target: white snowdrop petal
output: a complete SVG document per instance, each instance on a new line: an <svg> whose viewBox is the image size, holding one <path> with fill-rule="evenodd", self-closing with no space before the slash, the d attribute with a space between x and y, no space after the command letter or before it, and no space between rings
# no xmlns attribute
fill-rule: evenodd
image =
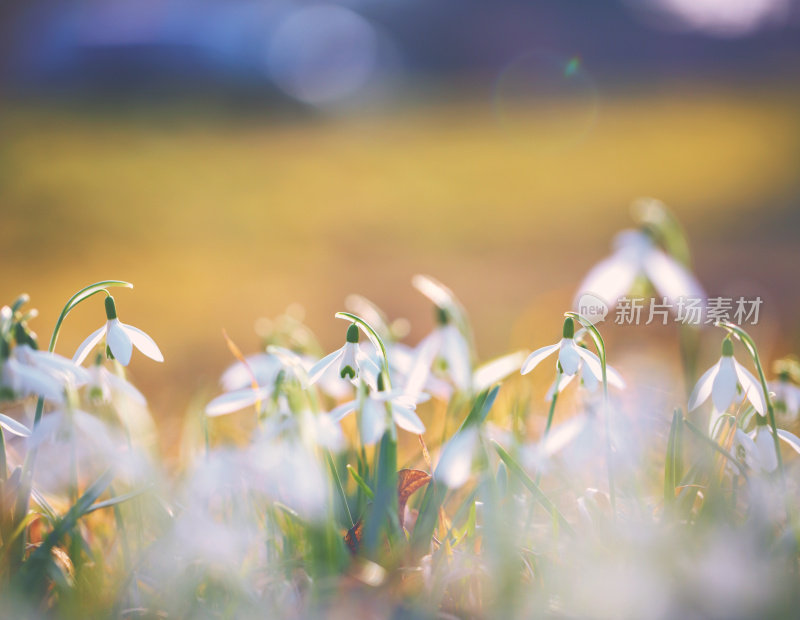
<svg viewBox="0 0 800 620"><path fill-rule="evenodd" d="M576 346L573 339L569 338L562 338L559 351L559 362L564 373L570 375L574 374L579 370L581 356L578 351L579 347Z"/></svg>
<svg viewBox="0 0 800 620"><path fill-rule="evenodd" d="M392 414L394 422L400 427L409 432L416 434L422 434L426 431L424 424L413 409L396 405L392 405Z"/></svg>
<svg viewBox="0 0 800 620"><path fill-rule="evenodd" d="M478 439L477 429L470 428L456 434L443 448L436 468L434 472L434 478L452 489L460 488L470 477L472 468L473 455Z"/></svg>
<svg viewBox="0 0 800 620"><path fill-rule="evenodd" d="M52 371L65 374L73 380L76 386L81 386L88 382L90 378L88 371L71 360L60 355L46 351L38 351L31 349L30 353L33 364L45 371Z"/></svg>
<svg viewBox="0 0 800 620"><path fill-rule="evenodd" d="M625 389L626 384L622 376L616 369L611 366L607 365L606 370L608 384L613 386L619 389Z"/></svg>
<svg viewBox="0 0 800 620"><path fill-rule="evenodd" d="M688 411L693 411L707 400L711 394L713 387L713 383L719 370L719 362L706 371L700 378L696 384L690 396L688 407Z"/></svg>
<svg viewBox="0 0 800 620"><path fill-rule="evenodd" d="M372 445L381 439L387 427L386 412L383 404L369 398L367 398L361 410L360 430L362 442L367 445Z"/></svg>
<svg viewBox="0 0 800 620"><path fill-rule="evenodd" d="M238 390L220 395L207 404L205 411L207 416L214 417L235 412L264 400L269 397L269 388L261 388L254 390L250 388L245 389Z"/></svg>
<svg viewBox="0 0 800 620"><path fill-rule="evenodd" d="M575 350L582 359L585 365L589 370L589 371L598 381L602 381L602 363L597 355L585 348L575 345ZM608 366L607 368L607 380L608 378ZM585 378L586 374L587 373L583 373Z"/></svg>
<svg viewBox="0 0 800 620"><path fill-rule="evenodd" d="M412 277L412 284L418 291L424 295L440 308L449 308L457 305L454 294L445 286L431 277L425 275L419 274Z"/></svg>
<svg viewBox="0 0 800 620"><path fill-rule="evenodd" d="M112 388L132 401L142 406L146 406L146 400L142 393L126 380L111 372L104 368L101 368L101 373L103 378Z"/></svg>
<svg viewBox="0 0 800 620"><path fill-rule="evenodd" d="M734 359L732 359L738 381L745 393L747 399L751 402L758 413L763 416L766 415L766 404L760 382L745 368Z"/></svg>
<svg viewBox="0 0 800 620"><path fill-rule="evenodd" d="M360 376L365 383L369 386L371 390L377 390L378 377L381 372L381 367L371 357L359 349L356 355L356 361Z"/></svg>
<svg viewBox="0 0 800 620"><path fill-rule="evenodd" d="M355 400L340 405L331 410L328 415L332 418L331 419L338 423L345 417L349 414L356 410L358 404Z"/></svg>
<svg viewBox="0 0 800 620"><path fill-rule="evenodd" d="M601 261L592 268L578 288L573 306L577 307L578 301L583 294L589 293L603 300L610 308L616 305L618 299L629 292L640 269L640 265L627 252L618 252L611 256Z"/></svg>
<svg viewBox="0 0 800 620"><path fill-rule="evenodd" d="M118 319L113 319L108 321L108 326L106 332L106 342L114 358L124 366L128 365L132 356L133 344L127 331L123 328Z"/></svg>
<svg viewBox="0 0 800 620"><path fill-rule="evenodd" d="M417 394L421 392L430 376L430 371L432 364L442 345L442 336L441 331L437 329L423 339L414 350L411 357L405 362L409 365L404 390L410 394ZM402 360L402 350L401 355L397 357Z"/></svg>
<svg viewBox="0 0 800 620"><path fill-rule="evenodd" d="M711 395L714 406L718 411L725 412L734 400L737 394L737 389L738 379L732 357L723 357L719 363L719 370L713 382Z"/></svg>
<svg viewBox="0 0 800 620"><path fill-rule="evenodd" d="M781 439L795 451L800 455L800 438L790 432L783 429L777 429L777 433L780 440Z"/></svg>
<svg viewBox="0 0 800 620"><path fill-rule="evenodd" d="M673 301L683 297L689 299L705 299L705 293L699 283L685 267L659 249L653 248L646 256L643 264L646 275L659 294Z"/></svg>
<svg viewBox="0 0 800 620"><path fill-rule="evenodd" d="M758 427L754 440L757 449L759 460L764 470L771 472L777 469L778 464L774 441L770 432L764 427Z"/></svg>
<svg viewBox="0 0 800 620"><path fill-rule="evenodd" d="M561 393L577 375L567 375L563 373L559 373L557 378L558 382L558 392ZM545 401L550 402L555 394L556 386L556 380L551 385L547 392L545 396Z"/></svg>
<svg viewBox="0 0 800 620"><path fill-rule="evenodd" d="M120 325L125 331L134 346L138 349L145 355L151 359L158 362L163 362L164 358L162 353L156 343L150 336L140 329L120 322Z"/></svg>
<svg viewBox="0 0 800 620"><path fill-rule="evenodd" d="M48 374L36 368L20 363L17 359L9 358L4 365L4 369L8 369L12 378L12 388L16 391L25 394L34 394L56 402L64 402L64 387L63 382Z"/></svg>
<svg viewBox="0 0 800 620"><path fill-rule="evenodd" d="M451 323L441 328L442 336L442 345L440 354L446 361L448 368L448 372L454 383L461 390L466 392L470 389L472 375L470 353L468 345L464 337L456 326Z"/></svg>
<svg viewBox="0 0 800 620"><path fill-rule="evenodd" d="M102 339L106 332L107 325L103 325L103 326L91 334L81 343L73 356L72 361L76 364L81 365L91 351Z"/></svg>
<svg viewBox="0 0 800 620"><path fill-rule="evenodd" d="M345 445L345 437L340 425L329 414L322 414L314 417L315 431L315 438L317 443L335 452L341 451Z"/></svg>
<svg viewBox="0 0 800 620"><path fill-rule="evenodd" d="M312 384L319 380L323 373L338 360L343 353L343 349L339 349L324 357L313 365L308 371L309 381Z"/></svg>
<svg viewBox="0 0 800 620"><path fill-rule="evenodd" d="M15 435L23 437L28 437L31 435L31 431L26 426L14 419L4 414L0 413L0 427Z"/></svg>
<svg viewBox="0 0 800 620"><path fill-rule="evenodd" d="M520 371L522 375L528 374L531 371L544 359L560 348L560 343L555 343L557 344L550 345L537 349L528 356L522 365Z"/></svg>
<svg viewBox="0 0 800 620"><path fill-rule="evenodd" d="M524 352L519 351L495 359L478 367L473 374L473 384L475 391L479 392L504 379L511 374L518 371L527 357Z"/></svg>

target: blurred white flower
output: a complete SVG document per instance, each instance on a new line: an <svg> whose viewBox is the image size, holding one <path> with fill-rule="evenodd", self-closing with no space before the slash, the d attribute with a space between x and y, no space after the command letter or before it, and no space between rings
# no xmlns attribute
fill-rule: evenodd
<svg viewBox="0 0 800 620"><path fill-rule="evenodd" d="M530 372L545 358L558 351L558 360L563 374L570 375L575 375L583 363L587 366L590 372L598 382L602 380L602 365L598 356L587 349L577 345L574 340L574 321L568 317L564 322L561 341L555 344L546 346L536 350L528 356L521 368L521 374L524 375Z"/></svg>
<svg viewBox="0 0 800 620"><path fill-rule="evenodd" d="M369 395L359 401L352 401L339 406L330 412L330 416L334 421L338 422L352 412L360 409L359 429L362 442L367 445L373 444L381 438L388 427L389 421L387 413L391 414L391 421L402 429L415 434L422 434L426 431L424 424L415 412L416 405L429 397L423 394L415 397L400 391L376 391L370 391Z"/></svg>
<svg viewBox="0 0 800 620"><path fill-rule="evenodd" d="M682 265L658 247L651 236L640 230L626 230L618 234L614 241L614 253L593 267L579 286L575 299L576 304L583 294L590 293L605 301L609 307L613 307L619 298L630 292L636 279L641 276L645 276L659 294L673 302L682 297L689 299L705 299L705 292L693 275Z"/></svg>
<svg viewBox="0 0 800 620"><path fill-rule="evenodd" d="M164 362L163 355L156 344L149 335L137 328L123 323L118 319L114 300L112 296L107 296L105 302L107 320L106 324L88 336L78 348L73 357L73 362L80 364L84 361L93 348L105 337L107 346L113 356L125 367L129 364L134 346L148 357L158 362Z"/></svg>
<svg viewBox="0 0 800 620"><path fill-rule="evenodd" d="M103 356L98 356L98 361L87 370L90 376L88 384L90 395L98 395L103 402L110 403L115 396L120 396L142 406L146 406L146 400L140 391L124 378L108 370L101 362Z"/></svg>
<svg viewBox="0 0 800 620"><path fill-rule="evenodd" d="M72 381L71 377L63 372L51 370L47 371L40 367L28 364L18 359L17 354L13 354L2 362L2 369L0 373L0 384L8 388L15 394L24 396L31 395L36 395L55 402L64 402L64 395L65 389ZM16 347L15 351L21 347Z"/></svg>
<svg viewBox="0 0 800 620"><path fill-rule="evenodd" d="M711 396L714 408L718 412L725 412L741 393L749 400L757 412L763 417L766 413L766 403L758 380L733 358L733 344L729 338L725 338L722 347L722 355L719 361L702 375L698 381L690 397L688 407L689 411L696 409Z"/></svg>
<svg viewBox="0 0 800 620"><path fill-rule="evenodd" d="M380 366L373 360L359 347L359 327L354 323L348 327L344 346L321 359L308 370L309 382L313 384L320 380L328 369L338 362L339 374L341 378L349 378L352 382L359 377L374 389L377 389L377 377L380 372Z"/></svg>
<svg viewBox="0 0 800 620"><path fill-rule="evenodd" d="M480 439L478 427L472 426L456 433L444 446L440 454L439 460L434 471L434 479L452 489L458 489L469 480L472 472L473 458Z"/></svg>
<svg viewBox="0 0 800 620"><path fill-rule="evenodd" d="M424 373L428 373L434 361L439 358L444 362L447 375L459 391L469 392L472 387L472 361L470 347L465 336L466 324L465 314L461 305L449 289L429 276L417 275L412 278L412 285L435 304L436 310L437 327L417 345L415 353L416 359L415 363Z"/></svg>
<svg viewBox="0 0 800 620"><path fill-rule="evenodd" d="M787 421L795 421L800 413L800 387L790 382L788 372L780 376L778 380L774 381L768 383L768 388L774 395L774 402L776 406L776 412L783 414Z"/></svg>

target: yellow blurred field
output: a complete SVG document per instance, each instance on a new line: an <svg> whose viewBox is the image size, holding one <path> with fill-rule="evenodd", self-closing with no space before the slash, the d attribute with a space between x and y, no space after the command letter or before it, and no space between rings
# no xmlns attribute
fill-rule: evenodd
<svg viewBox="0 0 800 620"><path fill-rule="evenodd" d="M474 95L459 102L399 104L394 108L305 121L284 118L266 108L242 114L182 111L180 106L122 113L8 104L2 110L0 154L1 257L0 296L5 304L25 290L42 313L36 324L41 334L48 334L63 303L77 288L99 279L118 278L135 282L135 291L118 293L120 318L145 329L159 342L168 362L162 367L139 358L131 366L158 419L176 419L229 362L222 327L248 352L256 348L253 320L282 312L292 301L301 303L327 347L339 341L341 325L332 319L347 292L360 292L397 315L413 319L412 341L430 326L430 307L409 286L414 272L432 273L459 293L475 321L479 351L488 356L528 342L532 317L547 317L544 327L556 325L578 279L607 249L612 232L629 224L628 203L639 195L657 196L672 206L689 231L697 256L710 260L697 268L701 276L725 275L725 261L757 246L769 251L760 264L775 267L775 283L789 273L796 246L795 232L770 243L753 239L754 246L727 246L725 236L733 231L745 240L750 221L778 221L795 212L800 158L800 93L775 88L711 91L686 86L655 91L600 96L593 127L578 136L575 126L585 111L564 105L553 124L538 123L537 109L515 111L513 123L498 123L489 103ZM67 323L58 350L67 355L104 318L100 302L81 307Z"/></svg>

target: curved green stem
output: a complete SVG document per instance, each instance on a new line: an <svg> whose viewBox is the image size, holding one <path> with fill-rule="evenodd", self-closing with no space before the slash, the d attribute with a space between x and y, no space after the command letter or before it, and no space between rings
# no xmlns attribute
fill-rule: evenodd
<svg viewBox="0 0 800 620"><path fill-rule="evenodd" d="M58 318L52 334L48 350L53 353L59 335L61 326L64 320L71 310L83 301L96 294L102 292L108 293L105 288L118 287L133 288L133 284L124 281L116 280L105 280L85 287L73 295L67 302Z"/></svg>

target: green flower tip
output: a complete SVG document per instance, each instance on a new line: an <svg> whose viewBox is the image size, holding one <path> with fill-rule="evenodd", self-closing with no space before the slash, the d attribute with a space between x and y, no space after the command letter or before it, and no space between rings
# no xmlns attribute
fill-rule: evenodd
<svg viewBox="0 0 800 620"><path fill-rule="evenodd" d="M353 322L347 329L346 338L347 343L359 343L359 330L358 326Z"/></svg>
<svg viewBox="0 0 800 620"><path fill-rule="evenodd" d="M109 320L117 319L117 315L114 298L110 295L108 295L105 300L105 308L108 321Z"/></svg>
<svg viewBox="0 0 800 620"><path fill-rule="evenodd" d="M377 390L380 391L385 391L385 385L384 374L385 373L381 372L378 374L377 381Z"/></svg>
<svg viewBox="0 0 800 620"><path fill-rule="evenodd" d="M447 325L450 321L449 315L446 309L441 307L437 306L435 310L435 318L437 323L441 325Z"/></svg>
<svg viewBox="0 0 800 620"><path fill-rule="evenodd" d="M565 338L571 339L574 338L574 322L571 317L567 317L564 322L562 334L564 339Z"/></svg>
<svg viewBox="0 0 800 620"><path fill-rule="evenodd" d="M722 346L722 357L732 357L734 351L733 344L730 338L726 337L723 341Z"/></svg>
<svg viewBox="0 0 800 620"><path fill-rule="evenodd" d="M354 379L356 375L355 371L349 364L341 369L340 375L343 379L347 378Z"/></svg>

